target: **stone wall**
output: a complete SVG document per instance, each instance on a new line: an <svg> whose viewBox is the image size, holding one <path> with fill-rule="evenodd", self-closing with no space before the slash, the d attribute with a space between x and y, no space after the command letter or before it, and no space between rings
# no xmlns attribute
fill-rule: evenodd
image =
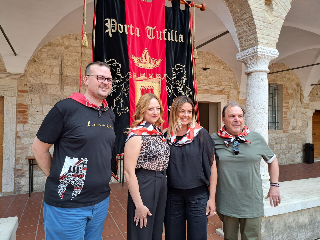
<svg viewBox="0 0 320 240"><path fill-rule="evenodd" d="M239 99L239 87L235 75L229 66L223 61L216 56L211 53L207 52L199 51L197 56L199 57L196 61L196 72L197 78L198 94L208 94L213 95L226 96L227 102L234 101L239 103L245 107L245 99ZM209 68L208 70L203 70L204 67Z"/></svg>
<svg viewBox="0 0 320 240"><path fill-rule="evenodd" d="M303 102L303 92L300 80L294 72L294 70L280 73L268 75L269 83L283 84L283 130L275 130L269 131L269 144L271 148L276 154L281 165L283 164L302 163L304 158L303 149L304 143L310 142L312 127L312 116L313 112L309 109L309 104ZM271 72L281 70L290 69L285 64L275 63L269 66Z"/></svg>
<svg viewBox="0 0 320 240"><path fill-rule="evenodd" d="M309 94L309 108L314 111L316 110L320 110L320 85L314 85L312 89ZM320 84L320 80L316 83L319 84Z"/></svg>
<svg viewBox="0 0 320 240"><path fill-rule="evenodd" d="M274 240L281 240L298 239L311 240L318 239L320 235L320 230L319 226L320 220L320 207L315 207L307 209L269 217L263 217L262 221L261 238L267 240L271 239Z"/></svg>
<svg viewBox="0 0 320 240"><path fill-rule="evenodd" d="M24 78L19 80L18 84L17 105L17 130L16 153L15 186L15 193L28 192L28 164L24 157L32 155L31 146L39 127L46 115L56 102L69 96L74 92L78 92L79 87L81 47L81 34L70 34L54 40L48 43L36 52L29 62L25 71ZM36 165L34 168L34 190L39 191L43 190L45 177L41 170ZM85 67L91 60L91 48L83 48L83 66ZM84 84L82 84L82 93L84 93ZM91 42L91 36L89 35L88 41ZM61 79L61 64L63 74ZM85 68L81 70L83 76Z"/></svg>
<svg viewBox="0 0 320 240"><path fill-rule="evenodd" d="M0 56L0 72L7 72L6 68L1 55Z"/></svg>
<svg viewBox="0 0 320 240"><path fill-rule="evenodd" d="M317 85L313 86L313 87L309 94L309 102L320 102L320 85ZM316 83L319 84L320 84L320 80ZM320 110L320 109L316 109L319 110Z"/></svg>

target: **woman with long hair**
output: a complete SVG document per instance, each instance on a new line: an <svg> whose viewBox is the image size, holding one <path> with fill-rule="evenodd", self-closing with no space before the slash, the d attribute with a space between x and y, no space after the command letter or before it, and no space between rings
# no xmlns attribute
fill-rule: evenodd
<svg viewBox="0 0 320 240"><path fill-rule="evenodd" d="M140 98L136 106L136 110L134 116L134 121L131 126L126 142L124 150L124 172L129 190L128 199L127 222L127 240L161 240L165 210L167 193L167 187L166 170L168 165L170 150L168 144L161 131L160 126L163 121L162 116L164 112L163 108L159 99L155 94L147 93Z"/></svg>
<svg viewBox="0 0 320 240"><path fill-rule="evenodd" d="M170 155L169 166L167 170L168 190L165 220L165 240L181 240L186 239L186 221L187 223L187 230L188 240L207 240L207 218L216 214L215 198L217 177L217 171L215 159L215 149L214 144L208 132L195 122L195 110L193 102L187 96L181 96L174 99L171 108L169 123L169 127L167 131L170 148Z"/></svg>

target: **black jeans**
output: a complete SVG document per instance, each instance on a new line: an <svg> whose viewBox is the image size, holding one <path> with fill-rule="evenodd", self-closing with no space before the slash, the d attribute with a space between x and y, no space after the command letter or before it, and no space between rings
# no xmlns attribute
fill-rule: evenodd
<svg viewBox="0 0 320 240"><path fill-rule="evenodd" d="M198 190L196 194L191 194L195 191L186 190L178 191L173 191L168 189L168 193L166 206L165 225L165 240L182 240L186 239L186 221L187 223L187 240L207 240L207 221L206 210L207 202L209 198L209 193L207 187L204 188L202 188L200 194Z"/></svg>

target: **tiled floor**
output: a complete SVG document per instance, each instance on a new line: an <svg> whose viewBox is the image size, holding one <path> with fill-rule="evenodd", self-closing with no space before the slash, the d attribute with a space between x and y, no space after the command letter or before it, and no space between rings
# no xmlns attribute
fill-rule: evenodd
<svg viewBox="0 0 320 240"><path fill-rule="evenodd" d="M43 192L35 192L37 193L32 193L29 199L28 194L24 194L5 196L0 197L0 217L7 217L18 216L19 220L19 224L17 232L17 240L31 240L44 239L43 220L42 214L43 200ZM110 185L112 190L110 196L109 213L104 225L103 236L104 240L111 240L126 239L126 226L127 188L126 184L122 187L120 183L114 183ZM305 163L280 166L280 182L301 179L320 177L320 161L313 164L305 164ZM217 228L221 227L221 223L218 217L216 216L209 218L208 227L208 240L223 240L215 233Z"/></svg>
<svg viewBox="0 0 320 240"><path fill-rule="evenodd" d="M295 180L303 179L320 177L320 161L317 161L316 163L310 164L303 163L297 164L284 165L280 165L280 172L279 181L281 182Z"/></svg>
<svg viewBox="0 0 320 240"><path fill-rule="evenodd" d="M7 217L18 216L19 220L19 224L17 232L17 240L31 240L45 239L44 231L42 210L43 206L43 192L34 192L29 199L28 194L24 194L5 196L0 197L0 217ZM126 239L126 224L127 192L128 192L126 183L123 187L120 183L114 183L110 185L111 187L111 191L109 207L109 213L104 225L104 228L102 236L104 240L115 240ZM217 228L221 227L221 223L217 215L209 219L208 226L208 240L223 240L215 233Z"/></svg>

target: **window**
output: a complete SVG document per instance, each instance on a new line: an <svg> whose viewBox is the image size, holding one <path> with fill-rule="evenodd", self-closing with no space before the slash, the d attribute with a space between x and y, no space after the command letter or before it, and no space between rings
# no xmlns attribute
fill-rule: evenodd
<svg viewBox="0 0 320 240"><path fill-rule="evenodd" d="M271 130L278 130L282 129L282 123L283 113L282 109L283 103L283 87L282 85L274 84L269 84L269 88L268 113L268 129Z"/></svg>

